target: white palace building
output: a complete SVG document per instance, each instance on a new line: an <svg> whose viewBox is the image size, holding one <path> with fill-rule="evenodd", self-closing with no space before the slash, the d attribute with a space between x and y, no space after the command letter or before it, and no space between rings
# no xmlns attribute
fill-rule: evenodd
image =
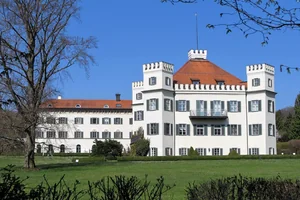
<svg viewBox="0 0 300 200"><path fill-rule="evenodd" d="M41 125L36 134L36 150L40 152L51 148L55 152L87 153L91 151L93 143L96 140L114 139L122 143L125 149L130 148L131 137L139 128L143 128L145 138L150 138L150 151L149 156L170 156L187 155L190 146L198 151L200 155L228 155L232 148L242 155L255 155L276 154L275 100L274 81L274 67L267 64L250 65L246 67L247 81L243 81L207 60L207 50L189 50L188 55L188 60L175 74L173 65L165 62L156 62L143 65L143 81L132 82L132 100L121 100L120 94L116 94L116 100L95 100L65 99L59 98L45 102L41 108L44 115L45 124Z"/></svg>

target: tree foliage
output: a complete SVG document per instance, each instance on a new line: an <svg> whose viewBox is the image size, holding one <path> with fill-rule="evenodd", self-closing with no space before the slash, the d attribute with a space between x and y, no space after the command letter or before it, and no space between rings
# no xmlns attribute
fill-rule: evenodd
<svg viewBox="0 0 300 200"><path fill-rule="evenodd" d="M67 26L72 18L79 16L79 9L78 0L53 0L49 1L33 0L0 0L0 87L0 97L3 105L12 104L1 109L9 109L18 112L23 123L22 127L13 127L26 134L25 147L26 152L24 166L25 168L35 168L34 154L35 142L35 130L39 122L39 109L42 102L46 99L52 96L54 90L51 86L51 81L60 76L71 67L77 64L87 69L90 64L95 62L93 58L89 53L89 50L96 47L96 40L92 36L87 39L68 35L66 31Z"/></svg>
<svg viewBox="0 0 300 200"><path fill-rule="evenodd" d="M295 101L295 105L294 107L295 113L291 123L291 132L292 134L291 138L294 139L300 139L300 107L299 103L300 99L300 94L298 94L296 99Z"/></svg>
<svg viewBox="0 0 300 200"><path fill-rule="evenodd" d="M131 150L131 155L134 156L147 156L150 150L150 140L144 138L144 131L142 127L141 126L132 137Z"/></svg>
<svg viewBox="0 0 300 200"><path fill-rule="evenodd" d="M96 156L113 157L122 156L123 145L119 142L115 140L107 140L103 141L99 140L96 140L94 141L95 145L93 145L92 150L92 155Z"/></svg>
<svg viewBox="0 0 300 200"><path fill-rule="evenodd" d="M189 151L188 149L188 156L199 156L199 154L196 150L195 151L193 147L190 147Z"/></svg>
<svg viewBox="0 0 300 200"><path fill-rule="evenodd" d="M298 140L294 139L296 140L291 140L288 142L289 146L290 152L298 154L300 149L300 140Z"/></svg>

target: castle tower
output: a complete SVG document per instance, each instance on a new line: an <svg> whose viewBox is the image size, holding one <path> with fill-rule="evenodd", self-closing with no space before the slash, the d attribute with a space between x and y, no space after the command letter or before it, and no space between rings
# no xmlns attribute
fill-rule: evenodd
<svg viewBox="0 0 300 200"><path fill-rule="evenodd" d="M143 91L142 89L143 96L144 118L144 132L145 138L150 138L150 156L155 156L174 155L174 136L175 138L174 129L174 101L173 78L173 65L165 62L155 62L157 63L143 64Z"/></svg>
<svg viewBox="0 0 300 200"><path fill-rule="evenodd" d="M275 71L273 66L266 64L259 64L255 65L251 65L246 67L247 73L247 110L248 134L248 154L256 154L258 150L260 154L276 154L276 132L275 109L275 96L274 77Z"/></svg>

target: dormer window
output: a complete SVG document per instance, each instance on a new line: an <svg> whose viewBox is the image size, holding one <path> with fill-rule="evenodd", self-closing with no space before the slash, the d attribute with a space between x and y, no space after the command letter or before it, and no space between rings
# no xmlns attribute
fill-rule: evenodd
<svg viewBox="0 0 300 200"><path fill-rule="evenodd" d="M200 84L200 80L198 79L191 79L192 83L192 84L197 85L195 84Z"/></svg>
<svg viewBox="0 0 300 200"><path fill-rule="evenodd" d="M52 104L48 104L48 108L51 108L52 106Z"/></svg>
<svg viewBox="0 0 300 200"><path fill-rule="evenodd" d="M82 105L78 104L74 107L79 108L81 108L81 106Z"/></svg>
<svg viewBox="0 0 300 200"><path fill-rule="evenodd" d="M216 81L217 85L221 85L219 86L224 85L225 85L225 82L221 80L218 80Z"/></svg>
<svg viewBox="0 0 300 200"><path fill-rule="evenodd" d="M110 107L106 104L105 106L104 104L104 108L108 108Z"/></svg>
<svg viewBox="0 0 300 200"><path fill-rule="evenodd" d="M117 109L118 108L122 107L122 105L120 104L116 104Z"/></svg>

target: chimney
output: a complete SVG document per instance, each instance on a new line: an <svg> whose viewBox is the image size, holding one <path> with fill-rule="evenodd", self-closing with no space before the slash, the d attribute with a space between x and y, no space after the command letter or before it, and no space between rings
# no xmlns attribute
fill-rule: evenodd
<svg viewBox="0 0 300 200"><path fill-rule="evenodd" d="M204 59L204 61L207 57L207 50L191 50L188 52L188 56L189 60L194 59Z"/></svg>
<svg viewBox="0 0 300 200"><path fill-rule="evenodd" d="M57 100L58 99L62 99L62 96L58 96Z"/></svg>
<svg viewBox="0 0 300 200"><path fill-rule="evenodd" d="M120 98L120 94L118 92L116 95L116 101L121 101Z"/></svg>

